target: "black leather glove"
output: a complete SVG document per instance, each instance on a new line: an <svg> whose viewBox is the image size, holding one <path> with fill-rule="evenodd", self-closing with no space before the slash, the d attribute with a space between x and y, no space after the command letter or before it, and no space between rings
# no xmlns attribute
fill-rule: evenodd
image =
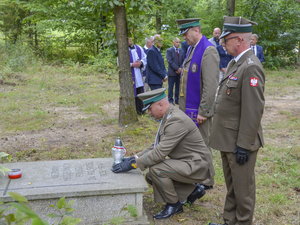
<svg viewBox="0 0 300 225"><path fill-rule="evenodd" d="M242 165L249 160L250 152L249 150L242 148L238 146L237 146L233 153L233 154L237 154L237 157L236 162L240 165Z"/></svg>
<svg viewBox="0 0 300 225"><path fill-rule="evenodd" d="M128 161L135 160L135 157L134 156L130 156L132 157L124 158L122 160L123 162Z"/></svg>
<svg viewBox="0 0 300 225"><path fill-rule="evenodd" d="M125 172L129 171L133 169L136 169L135 163L136 163L135 159L131 159L133 160L127 160L117 164L113 165L112 170L111 168L112 172L116 173Z"/></svg>

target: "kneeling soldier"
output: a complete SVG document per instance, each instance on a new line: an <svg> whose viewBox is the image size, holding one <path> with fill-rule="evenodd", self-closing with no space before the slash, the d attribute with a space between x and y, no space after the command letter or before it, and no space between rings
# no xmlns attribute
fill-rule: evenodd
<svg viewBox="0 0 300 225"><path fill-rule="evenodd" d="M134 156L124 159L122 163L114 165L112 170L116 173L123 172L139 167L142 171L149 168L149 172L146 175L146 180L149 184L153 185L154 197L155 202L165 202L167 203L162 211L153 217L156 219L164 219L170 217L171 215L184 212L182 205L184 201L191 205L205 194L204 186L194 185L194 183L198 183L214 176L214 172L211 154L204 142L199 130L193 121L183 112L169 103L165 93L165 87L137 95L143 102L145 107L144 110L148 109L148 113L156 119L162 119L154 143L143 151Z"/></svg>

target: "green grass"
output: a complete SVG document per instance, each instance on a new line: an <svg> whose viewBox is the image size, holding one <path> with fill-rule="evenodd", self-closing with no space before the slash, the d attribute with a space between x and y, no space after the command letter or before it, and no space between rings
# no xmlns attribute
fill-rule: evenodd
<svg viewBox="0 0 300 225"><path fill-rule="evenodd" d="M128 151L128 155L133 155L153 143L159 124L148 115L139 116L139 122L123 127L118 127L118 113L116 107L118 107L119 89L117 75L107 76L88 66L71 63L65 66L57 65L48 65L40 63L37 67L32 65L21 71L5 73L5 79L0 78L5 83L0 85L0 104L1 138L5 139L17 134L29 135L31 131L38 133L50 128L63 128L69 126L70 122L64 119L68 112L74 112L79 117L71 118L76 129L87 129L87 133L95 125L100 129L108 128L107 133L97 142L92 140L98 136L91 136L86 140L78 139L78 143L66 144L55 147L49 147L47 135L37 140L40 147L36 148L26 148L26 143L20 143L21 148L17 150L8 150L14 161L25 161L111 157L111 149L117 137L121 137L123 144ZM266 102L274 101L266 106L265 112L268 116L263 126L266 144L259 152L256 165L256 180L257 192L254 224L300 224L299 214L300 196L296 191L296 187L300 188L300 108L299 104L300 82L300 70L294 70L266 71L266 86L265 90ZM226 190L219 151L213 150L213 158L216 175L214 189L207 192L205 196L191 207L185 207L183 214L174 216L167 220L165 224L207 224L211 221L221 223ZM151 187L144 197L144 206L151 222L151 216L162 209L163 204L153 203L153 191ZM280 99L284 99L281 109L275 105ZM275 117L269 118L270 112L275 113Z"/></svg>

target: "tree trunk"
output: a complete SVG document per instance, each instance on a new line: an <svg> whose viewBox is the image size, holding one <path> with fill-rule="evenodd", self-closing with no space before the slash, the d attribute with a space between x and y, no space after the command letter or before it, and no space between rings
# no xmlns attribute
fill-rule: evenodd
<svg viewBox="0 0 300 225"><path fill-rule="evenodd" d="M35 38L35 47L38 47L38 41L37 28L36 29L37 25L35 22L35 30L34 34Z"/></svg>
<svg viewBox="0 0 300 225"><path fill-rule="evenodd" d="M161 28L162 24L161 19L161 12L160 8L162 4L161 0L158 0L156 1L158 9L156 11L156 29L158 34L161 34Z"/></svg>
<svg viewBox="0 0 300 225"><path fill-rule="evenodd" d="M227 1L228 5L228 15L230 16L234 16L235 8L235 0L229 0Z"/></svg>
<svg viewBox="0 0 300 225"><path fill-rule="evenodd" d="M119 83L120 87L119 110L119 125L123 126L138 120L136 111L135 106L135 100L132 79L130 64L130 60L128 46L128 42L127 37L128 33L126 17L126 12L124 2L124 0L120 0L121 6L117 5L114 5L114 17L116 29L116 35L118 52L119 68Z"/></svg>

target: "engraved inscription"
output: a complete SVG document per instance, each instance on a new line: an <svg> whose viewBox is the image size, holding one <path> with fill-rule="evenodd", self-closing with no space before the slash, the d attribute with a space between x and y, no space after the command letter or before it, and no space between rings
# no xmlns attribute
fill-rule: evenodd
<svg viewBox="0 0 300 225"><path fill-rule="evenodd" d="M93 162L88 162L86 163L87 173L89 175L95 175L95 172Z"/></svg>
<svg viewBox="0 0 300 225"><path fill-rule="evenodd" d="M105 167L104 168L103 163L99 163L98 166L100 176L106 176L107 175Z"/></svg>
<svg viewBox="0 0 300 225"><path fill-rule="evenodd" d="M83 166L78 165L75 167L75 171L76 177L82 177L83 175Z"/></svg>
<svg viewBox="0 0 300 225"><path fill-rule="evenodd" d="M63 164L63 177L64 181L68 181L71 180L71 174L70 165L68 164Z"/></svg>
<svg viewBox="0 0 300 225"><path fill-rule="evenodd" d="M89 176L88 179L89 180L96 180L95 173L94 165L93 162L88 162L86 163L87 175Z"/></svg>
<svg viewBox="0 0 300 225"><path fill-rule="evenodd" d="M59 177L59 170L58 166L53 166L51 172L51 178L54 179L58 179Z"/></svg>

